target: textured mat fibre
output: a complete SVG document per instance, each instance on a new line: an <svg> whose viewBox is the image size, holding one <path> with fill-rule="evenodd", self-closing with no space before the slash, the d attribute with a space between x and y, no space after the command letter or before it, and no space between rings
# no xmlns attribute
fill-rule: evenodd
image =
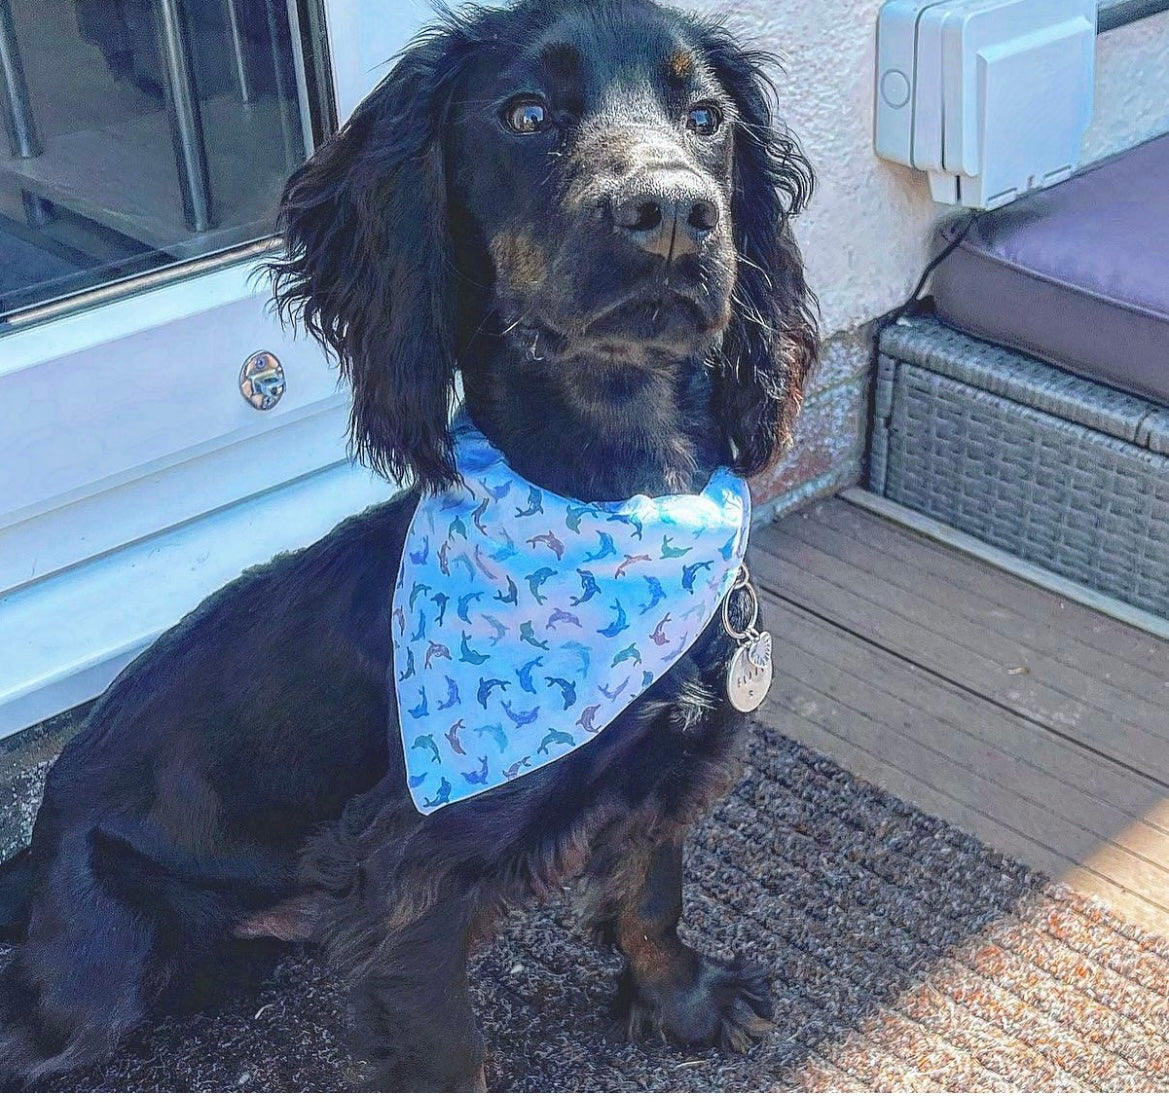
<svg viewBox="0 0 1169 1102"><path fill-rule="evenodd" d="M510 1090L1169 1090L1169 943L1124 924L1104 908L1055 885L777 734L758 729L749 773L730 799L695 833L688 853L687 938L715 954L738 951L766 965L773 978L777 1027L745 1057L623 1041L608 1010L620 960L579 935L568 902L519 916L474 967L474 993L490 1050L489 1085ZM309 952L287 957L258 994L207 1014L163 1021L133 1039L109 1067L53 1085L63 1090L345 1089L361 1072L344 1053L344 1000Z"/></svg>

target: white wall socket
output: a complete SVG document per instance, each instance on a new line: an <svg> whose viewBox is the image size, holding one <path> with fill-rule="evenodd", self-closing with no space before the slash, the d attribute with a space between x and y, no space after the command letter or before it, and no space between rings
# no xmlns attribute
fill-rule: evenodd
<svg viewBox="0 0 1169 1102"><path fill-rule="evenodd" d="M1069 176L1079 164L1081 143L1092 115L1097 0L886 0L879 14L875 103L875 147L879 156L929 172L932 197L941 202L984 209L999 206L1030 190L1055 183Z"/></svg>

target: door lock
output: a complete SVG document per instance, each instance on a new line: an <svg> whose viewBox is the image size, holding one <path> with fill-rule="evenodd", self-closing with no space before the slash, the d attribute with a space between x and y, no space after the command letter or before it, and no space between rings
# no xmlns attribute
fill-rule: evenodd
<svg viewBox="0 0 1169 1102"><path fill-rule="evenodd" d="M244 399L256 410L265 411L272 409L279 401L285 392L286 384L284 369L276 356L266 351L257 351L246 360L240 373L239 386Z"/></svg>

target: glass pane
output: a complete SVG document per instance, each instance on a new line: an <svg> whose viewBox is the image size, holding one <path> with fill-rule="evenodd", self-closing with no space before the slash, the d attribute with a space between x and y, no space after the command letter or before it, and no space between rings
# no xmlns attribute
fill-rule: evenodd
<svg viewBox="0 0 1169 1102"><path fill-rule="evenodd" d="M0 316L119 279L226 249L271 234L282 183L311 143L308 78L298 60L302 44L295 0L0 0L0 107L8 140L0 140ZM294 53L289 24L298 28Z"/></svg>

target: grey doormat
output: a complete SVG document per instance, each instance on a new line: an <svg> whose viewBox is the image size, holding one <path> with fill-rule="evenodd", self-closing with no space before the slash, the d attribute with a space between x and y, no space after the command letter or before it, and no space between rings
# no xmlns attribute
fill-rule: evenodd
<svg viewBox="0 0 1169 1102"><path fill-rule="evenodd" d="M772 974L778 1024L771 1036L745 1057L631 1044L620 1037L607 1010L619 964L615 954L591 947L576 931L568 904L520 916L475 967L475 988L483 1030L490 1044L489 1085L505 1090L1169 1090L1169 943L1126 925L1100 906L1057 886L775 733L760 729L753 744L751 771L733 795L695 835L689 851L688 937L710 951L737 950L766 964ZM108 1068L52 1086L91 1090L337 1090L353 1085L358 1069L343 1055L344 1003L310 953L288 957L258 995L209 1014L165 1021L135 1039Z"/></svg>

